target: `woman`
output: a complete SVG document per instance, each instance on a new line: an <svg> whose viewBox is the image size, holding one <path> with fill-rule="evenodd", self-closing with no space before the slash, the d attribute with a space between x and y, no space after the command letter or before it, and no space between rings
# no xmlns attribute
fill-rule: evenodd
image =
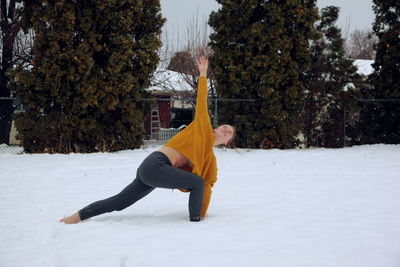
<svg viewBox="0 0 400 267"><path fill-rule="evenodd" d="M231 143L235 134L235 128L229 125L221 125L213 131L208 113L207 102L208 91L207 86L207 78L208 60L201 56L198 62L198 66L200 74L197 97L195 118L192 123L170 140L165 146L149 155L138 168L136 179L118 194L109 198L95 202L80 210L76 213L59 221L68 224L75 223L108 212L119 211L131 205L148 194L157 187L161 188L178 189L190 193L189 200L189 220L195 222L199 221L205 217L209 205L211 194L211 189L217 179L217 170L216 159L213 152L213 146L227 145Z"/></svg>

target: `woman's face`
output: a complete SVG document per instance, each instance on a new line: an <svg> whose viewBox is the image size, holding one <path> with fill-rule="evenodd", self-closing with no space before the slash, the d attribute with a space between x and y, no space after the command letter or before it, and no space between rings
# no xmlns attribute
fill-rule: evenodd
<svg viewBox="0 0 400 267"><path fill-rule="evenodd" d="M219 137L223 144L227 145L229 141L233 137L234 131L233 127L229 125L221 125L215 129L214 130L214 134Z"/></svg>

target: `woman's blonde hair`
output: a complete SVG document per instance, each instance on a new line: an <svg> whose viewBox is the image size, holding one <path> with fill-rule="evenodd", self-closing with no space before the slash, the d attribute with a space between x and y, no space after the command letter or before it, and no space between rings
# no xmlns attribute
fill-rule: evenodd
<svg viewBox="0 0 400 267"><path fill-rule="evenodd" d="M232 127L233 131L232 137L229 140L226 145L223 145L223 147L231 148L235 149L236 147L235 142L237 134L236 132L236 128L234 126L230 125L228 126Z"/></svg>

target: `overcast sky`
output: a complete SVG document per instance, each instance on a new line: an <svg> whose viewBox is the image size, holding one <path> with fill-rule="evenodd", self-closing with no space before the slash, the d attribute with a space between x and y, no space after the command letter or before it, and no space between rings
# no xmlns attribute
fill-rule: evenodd
<svg viewBox="0 0 400 267"><path fill-rule="evenodd" d="M214 0L160 0L163 16L167 19L166 28L170 39L179 33L180 36L184 36L183 31L184 33L189 20L198 14L200 20L208 17L213 10L218 10L219 4ZM372 0L317 0L317 5L320 9L329 5L337 6L341 8L337 25L342 29L343 34L354 31L356 29L364 30L368 29L372 29L372 24L374 20L374 14L372 8Z"/></svg>

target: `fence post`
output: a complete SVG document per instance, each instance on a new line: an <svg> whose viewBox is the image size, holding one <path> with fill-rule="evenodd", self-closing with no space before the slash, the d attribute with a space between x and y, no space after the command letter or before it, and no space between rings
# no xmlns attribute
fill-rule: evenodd
<svg viewBox="0 0 400 267"><path fill-rule="evenodd" d="M215 103L214 104L214 115L213 126L215 129L218 125L218 99L216 98L214 98Z"/></svg>
<svg viewBox="0 0 400 267"><path fill-rule="evenodd" d="M346 147L346 124L345 121L346 123L346 118L345 107L343 104L343 147Z"/></svg>
<svg viewBox="0 0 400 267"><path fill-rule="evenodd" d="M14 98L10 97L0 97L0 144L5 144L9 145L10 143L10 135L14 110L13 102Z"/></svg>

